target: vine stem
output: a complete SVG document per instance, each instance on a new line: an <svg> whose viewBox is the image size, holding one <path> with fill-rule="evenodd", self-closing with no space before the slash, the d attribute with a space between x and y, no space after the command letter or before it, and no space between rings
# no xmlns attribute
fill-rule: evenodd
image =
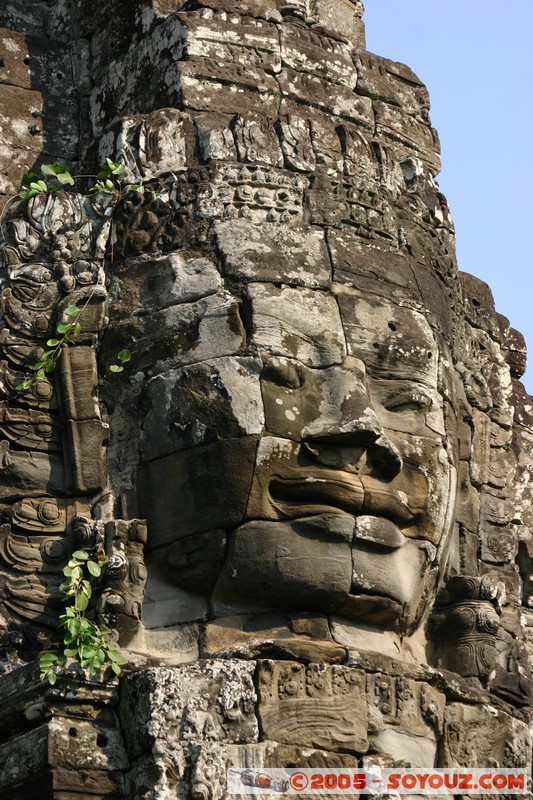
<svg viewBox="0 0 533 800"><path fill-rule="evenodd" d="M49 353L46 359L42 361L39 359L33 367L36 374L31 379L27 379L15 387L16 392L20 392L29 390L37 380L44 378L47 373L51 373L55 368L63 350L68 344L74 344L77 337L81 332L81 326L79 322L79 318L91 300L94 294L94 289L84 303L77 311L67 330L61 333L61 338ZM75 325L80 325L80 329L74 334L75 338L70 338L69 334ZM56 334L58 327L56 325Z"/></svg>

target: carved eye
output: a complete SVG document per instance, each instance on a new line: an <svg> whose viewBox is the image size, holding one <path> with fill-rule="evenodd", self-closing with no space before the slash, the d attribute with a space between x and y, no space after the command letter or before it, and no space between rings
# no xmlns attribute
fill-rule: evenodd
<svg viewBox="0 0 533 800"><path fill-rule="evenodd" d="M292 389L299 388L303 382L302 377L294 364L287 361L276 360L268 361L265 365L262 377L281 387Z"/></svg>
<svg viewBox="0 0 533 800"><path fill-rule="evenodd" d="M394 395L386 399L384 406L387 410L395 412L412 411L420 411L418 410L428 411L432 405L432 398L424 392L420 391L405 391Z"/></svg>

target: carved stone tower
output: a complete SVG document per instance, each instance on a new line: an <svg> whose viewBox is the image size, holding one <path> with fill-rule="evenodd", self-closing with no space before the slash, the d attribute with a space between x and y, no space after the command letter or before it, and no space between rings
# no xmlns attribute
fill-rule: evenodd
<svg viewBox="0 0 533 800"><path fill-rule="evenodd" d="M524 340L496 310L488 286L457 270L453 222L436 180L440 167L438 136L430 124L428 91L409 67L366 52L361 0L10 0L0 12L0 191L2 195L0 417L0 740L0 800L151 800L228 798L226 770L302 767L529 767L531 705L532 405L519 379L525 370ZM119 681L59 671L54 685L39 680L38 656L61 648L62 571L74 551L100 547L109 558L88 612L130 660ZM68 189L16 197L24 174L52 163L67 164L78 178ZM68 321L71 307L80 308L77 334L50 371L40 371L49 342ZM90 191L106 158L123 166L119 191ZM125 347L132 356L122 373L108 367Z"/></svg>

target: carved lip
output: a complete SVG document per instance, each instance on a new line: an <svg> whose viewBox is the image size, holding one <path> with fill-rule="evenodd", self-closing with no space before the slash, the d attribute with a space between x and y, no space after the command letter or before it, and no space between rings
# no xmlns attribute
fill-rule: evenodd
<svg viewBox="0 0 533 800"><path fill-rule="evenodd" d="M307 479L299 477L294 479L282 478L275 478L270 483L269 489L271 497L277 506L285 511L286 507L293 509L302 507L324 511L324 508L340 510L353 515L360 513L364 499L364 491L360 480L354 476L353 480L332 479L310 475Z"/></svg>
<svg viewBox="0 0 533 800"><path fill-rule="evenodd" d="M326 476L312 473L306 478L290 478L277 476L271 480L269 487L270 496L275 506L289 517L293 517L297 514L323 513L332 510L356 516L363 514L386 518L401 527L411 524L422 515L423 509L411 503L405 495L388 486L380 485L378 481L367 476L360 477L346 473L332 475L330 471Z"/></svg>

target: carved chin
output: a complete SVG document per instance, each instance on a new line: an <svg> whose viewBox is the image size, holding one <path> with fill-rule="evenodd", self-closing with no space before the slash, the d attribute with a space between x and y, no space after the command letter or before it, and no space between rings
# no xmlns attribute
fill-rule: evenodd
<svg viewBox="0 0 533 800"><path fill-rule="evenodd" d="M228 552L213 593L215 603L265 610L317 611L337 614L395 630L399 629L402 619L413 616L428 569L427 543L407 539L399 533L394 542L354 541L355 519L343 514L325 513L303 519L274 522L262 520L249 522L239 527L230 535ZM390 539L392 525L386 520L381 520Z"/></svg>
<svg viewBox="0 0 533 800"><path fill-rule="evenodd" d="M350 595L380 596L391 600L405 608L412 607L416 602L432 556L436 551L426 542L404 539L400 547L392 548L357 539L353 542L352 553L353 571Z"/></svg>
<svg viewBox="0 0 533 800"><path fill-rule="evenodd" d="M350 593L344 604L338 610L337 615L356 620L381 628L398 631L401 627L401 620L405 610L404 606L399 602L387 597L375 595L354 594Z"/></svg>

